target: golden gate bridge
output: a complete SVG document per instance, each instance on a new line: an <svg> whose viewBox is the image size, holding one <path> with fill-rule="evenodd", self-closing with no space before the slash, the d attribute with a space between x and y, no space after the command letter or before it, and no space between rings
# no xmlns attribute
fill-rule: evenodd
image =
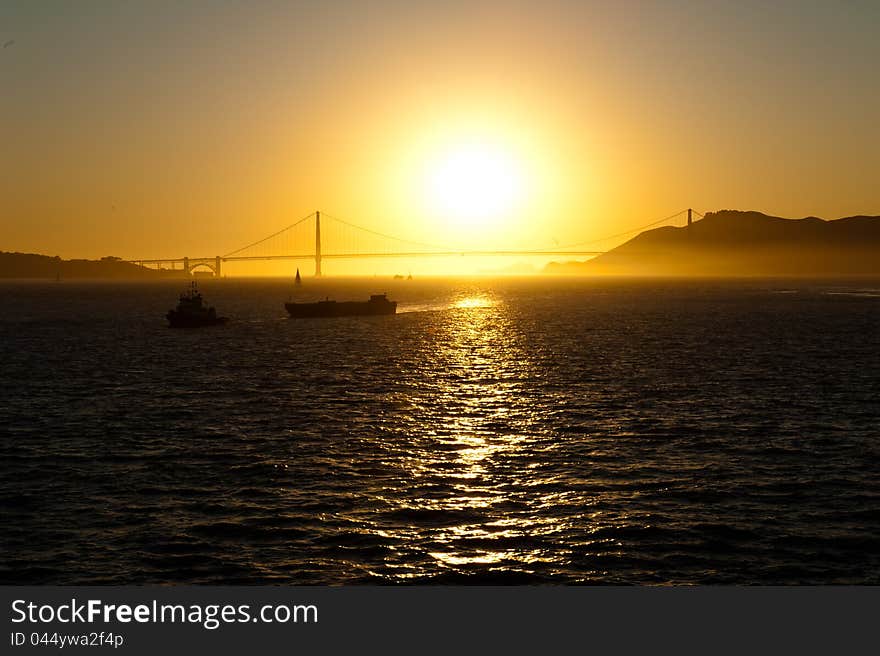
<svg viewBox="0 0 880 656"><path fill-rule="evenodd" d="M509 250L454 249L402 239L360 226L320 211L315 211L274 233L225 254L208 257L146 258L131 259L126 261L143 266L175 270L190 274L201 268L210 271L214 277L220 277L223 263L250 261L293 260L314 260L316 276L322 276L322 261L326 259L387 258L438 256L595 256L608 251L586 248L665 224L671 224L687 216L687 226L691 225L695 213L699 218L704 215L689 208L630 230L586 242L545 248Z"/></svg>

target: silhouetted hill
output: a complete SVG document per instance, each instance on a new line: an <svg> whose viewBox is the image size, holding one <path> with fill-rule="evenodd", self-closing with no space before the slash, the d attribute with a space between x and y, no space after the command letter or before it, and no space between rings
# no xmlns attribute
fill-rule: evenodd
<svg viewBox="0 0 880 656"><path fill-rule="evenodd" d="M599 275L812 276L880 275L880 216L855 216L829 221L814 217L793 220L770 216L757 212L723 210L709 214L689 227L664 227L644 232L613 250L586 262L550 263L545 270L550 273Z"/></svg>
<svg viewBox="0 0 880 656"><path fill-rule="evenodd" d="M107 257L100 260L62 260L61 258L35 254L0 252L0 278L43 278L54 279L58 276L62 279L78 278L113 279L148 279L161 277L168 274L123 261L113 257Z"/></svg>

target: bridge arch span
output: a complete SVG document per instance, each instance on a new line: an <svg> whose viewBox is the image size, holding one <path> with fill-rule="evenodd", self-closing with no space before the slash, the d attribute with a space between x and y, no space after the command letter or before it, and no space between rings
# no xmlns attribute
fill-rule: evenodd
<svg viewBox="0 0 880 656"><path fill-rule="evenodd" d="M205 261L200 262L190 262L189 271L190 274L194 274L197 273L199 268L203 267L211 271L215 277L219 277L219 271L215 264Z"/></svg>

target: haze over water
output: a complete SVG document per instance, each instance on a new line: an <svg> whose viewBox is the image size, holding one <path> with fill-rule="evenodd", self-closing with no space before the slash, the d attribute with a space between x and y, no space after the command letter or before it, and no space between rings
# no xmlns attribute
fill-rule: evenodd
<svg viewBox="0 0 880 656"><path fill-rule="evenodd" d="M290 320L283 311L292 287L287 281L203 282L206 301L233 320L226 327L192 331L169 330L162 315L174 304L180 283L0 283L0 389L0 503L4 518L2 583L538 583L880 583L880 446L877 427L880 420L880 283L753 281L639 281L536 279L306 281L300 295L358 299L383 290L400 303L396 317Z"/></svg>

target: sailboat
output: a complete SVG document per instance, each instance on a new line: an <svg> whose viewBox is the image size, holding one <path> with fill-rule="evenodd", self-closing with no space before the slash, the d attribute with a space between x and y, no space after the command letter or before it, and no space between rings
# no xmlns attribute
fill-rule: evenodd
<svg viewBox="0 0 880 656"><path fill-rule="evenodd" d="M302 283L300 272L298 268L297 268L296 272L295 281L295 285L301 285Z"/></svg>

